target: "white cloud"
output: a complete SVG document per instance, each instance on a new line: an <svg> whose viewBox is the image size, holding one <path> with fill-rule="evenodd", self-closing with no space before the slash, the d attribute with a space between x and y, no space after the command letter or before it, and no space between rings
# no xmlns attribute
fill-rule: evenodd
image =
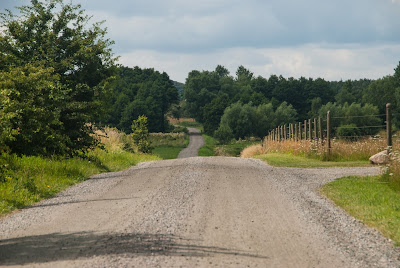
<svg viewBox="0 0 400 268"><path fill-rule="evenodd" d="M358 45L350 45L346 47L331 47L324 44L318 45L311 44L297 47L256 49L246 47L221 50L211 53L196 54L159 52L150 50L140 50L121 55L120 63L127 66L139 66L167 72L172 79L184 82L189 72L193 70L214 70L218 64L225 66L234 75L238 66L243 65L256 74L267 78L273 74L298 78L302 76L316 78L320 77L329 80L340 80L368 78L375 79L392 74L400 59L395 57L400 54L400 45L382 45L366 47Z"/></svg>
<svg viewBox="0 0 400 268"><path fill-rule="evenodd" d="M105 20L109 37L117 43L113 46L115 54L121 56L120 63L130 66L153 67L158 70L167 72L172 78L183 82L190 70L213 70L218 64L225 65L233 75L239 65L243 65L257 74L267 78L272 74L297 77L320 77L331 80L365 78L377 78L392 73L400 58L400 23L398 19L400 12L400 0L385 1L343 0L331 1L309 0L304 1L290 0L250 0L246 1L232 0L149 0L145 1L133 0L119 0L111 3L107 0L72 0L75 4L80 2L95 21ZM11 5L15 0L2 0L0 6Z"/></svg>

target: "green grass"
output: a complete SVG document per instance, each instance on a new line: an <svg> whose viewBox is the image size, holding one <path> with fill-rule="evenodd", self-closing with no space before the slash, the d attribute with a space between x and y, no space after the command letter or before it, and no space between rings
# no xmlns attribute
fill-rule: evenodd
<svg viewBox="0 0 400 268"><path fill-rule="evenodd" d="M180 122L175 125L178 125L183 127L187 127L196 128L202 130L203 130L203 128L202 124L199 123L194 121L182 121L184 122Z"/></svg>
<svg viewBox="0 0 400 268"><path fill-rule="evenodd" d="M379 176L373 177L348 177L337 180L327 184L320 189L322 193L335 202L339 206L343 208L354 217L359 219L368 226L378 229L384 235L395 241L395 246L400 246L400 193L391 188L389 184Z"/></svg>
<svg viewBox="0 0 400 268"><path fill-rule="evenodd" d="M203 137L205 141L205 145L199 149L198 155L201 156L227 156L238 157L243 149L258 142L259 141L245 141L247 140L234 141L229 144L223 145L218 145L216 139L210 136L203 134Z"/></svg>
<svg viewBox="0 0 400 268"><path fill-rule="evenodd" d="M347 161L345 162L323 161L316 159L282 153L270 153L262 155L256 156L254 157L265 161L272 166L283 167L291 167L308 168L331 167L343 167L366 166L370 166L369 161Z"/></svg>
<svg viewBox="0 0 400 268"><path fill-rule="evenodd" d="M248 140L242 140L240 141L234 141L229 144L223 145L218 145L216 148L218 155L231 156L236 157L240 156L241 153L243 149L250 146L255 144L260 143L260 141Z"/></svg>
<svg viewBox="0 0 400 268"><path fill-rule="evenodd" d="M159 160L157 156L131 153L125 151L117 152L107 152L103 150L97 149L87 154L85 158L71 158L67 159L57 158L45 158L33 156L10 157L9 162L10 167L5 177L5 181L0 183L0 215L8 213L16 209L22 208L33 204L43 199L48 198L72 185L85 180L93 175L105 172L122 170L144 161Z"/></svg>
<svg viewBox="0 0 400 268"><path fill-rule="evenodd" d="M189 142L189 136L184 133L153 133L149 135L151 143L154 148L152 151L153 154L156 155L162 159L176 159L178 156L181 150L187 147Z"/></svg>
<svg viewBox="0 0 400 268"><path fill-rule="evenodd" d="M185 148L185 146L175 146L161 145L163 146L158 146L153 149L152 152L155 155L163 159L163 160L170 159L176 159L178 156L181 150Z"/></svg>
<svg viewBox="0 0 400 268"><path fill-rule="evenodd" d="M213 156L215 155L214 150L216 146L216 140L212 137L204 134L202 135L205 141L205 145L200 148L198 152L198 156Z"/></svg>

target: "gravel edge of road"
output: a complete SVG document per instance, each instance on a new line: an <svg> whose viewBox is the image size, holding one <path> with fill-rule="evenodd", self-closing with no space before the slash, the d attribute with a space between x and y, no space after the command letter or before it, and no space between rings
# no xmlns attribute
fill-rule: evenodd
<svg viewBox="0 0 400 268"><path fill-rule="evenodd" d="M303 217L312 224L313 228L327 237L331 244L326 247L332 247L352 260L351 267L400 267L400 247L394 247L394 242L388 238L384 237L378 230L368 227L361 221L356 219L332 201L320 193L319 190L325 184L345 176L365 176L378 175L381 169L377 167L330 168L291 168L287 167L277 168L272 167L272 172L277 173L277 176L271 176L280 190L291 197L291 201L298 210L302 212ZM252 159L260 163L265 164L267 163L257 159Z"/></svg>

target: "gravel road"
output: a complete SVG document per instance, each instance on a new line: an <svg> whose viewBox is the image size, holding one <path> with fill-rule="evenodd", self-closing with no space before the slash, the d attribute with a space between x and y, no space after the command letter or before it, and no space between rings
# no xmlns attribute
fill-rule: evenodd
<svg viewBox="0 0 400 268"><path fill-rule="evenodd" d="M188 128L189 132L189 143L188 147L184 149L179 153L178 158L183 158L194 157L198 155L198 151L200 147L202 147L205 143L200 130L195 128Z"/></svg>
<svg viewBox="0 0 400 268"><path fill-rule="evenodd" d="M338 177L351 174L358 175L376 174L378 170L374 168L351 168L301 169L272 167L258 160L220 157L193 157L181 159L142 163L125 171L98 175L61 193L54 198L0 219L0 265L8 266L63 267L400 267L400 250L393 248L393 242L384 238L376 231L365 226L319 195L317 190L321 185Z"/></svg>

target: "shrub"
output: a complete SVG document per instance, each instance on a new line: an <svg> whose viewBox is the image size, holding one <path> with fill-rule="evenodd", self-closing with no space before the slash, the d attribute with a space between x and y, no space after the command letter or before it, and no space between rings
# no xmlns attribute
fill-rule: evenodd
<svg viewBox="0 0 400 268"><path fill-rule="evenodd" d="M233 133L230 127L226 125L222 124L221 124L219 128L215 131L214 136L218 141L219 143L224 144L225 144L231 141L234 137Z"/></svg>
<svg viewBox="0 0 400 268"><path fill-rule="evenodd" d="M338 138L348 140L357 140L360 138L361 132L360 134L360 129L354 124L349 124L347 125L341 125L341 126L337 128L336 134Z"/></svg>
<svg viewBox="0 0 400 268"><path fill-rule="evenodd" d="M151 144L149 140L149 133L147 125L147 117L142 115L143 116L139 116L137 120L133 120L132 129L133 132L132 135L134 142L137 146L139 151L143 153L150 153L152 149Z"/></svg>

